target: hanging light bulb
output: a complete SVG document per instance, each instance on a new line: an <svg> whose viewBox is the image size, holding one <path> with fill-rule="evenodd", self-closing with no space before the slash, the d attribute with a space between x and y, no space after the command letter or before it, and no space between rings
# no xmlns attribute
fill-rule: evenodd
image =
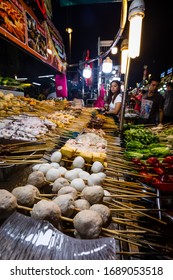
<svg viewBox="0 0 173 280"><path fill-rule="evenodd" d="M87 79L89 79L91 77L92 71L90 65L86 65L84 69L83 70L83 77Z"/></svg>
<svg viewBox="0 0 173 280"><path fill-rule="evenodd" d="M105 73L111 73L112 69L113 64L112 66L112 61L108 56L103 62L102 67L102 71Z"/></svg>
<svg viewBox="0 0 173 280"><path fill-rule="evenodd" d="M118 53L118 48L117 47L113 47L111 50L111 53L114 55Z"/></svg>
<svg viewBox="0 0 173 280"><path fill-rule="evenodd" d="M130 22L129 37L129 57L134 58L139 56L140 50L141 37L142 25L142 20L145 14L145 5L143 0L133 0L129 8L129 14L128 18Z"/></svg>
<svg viewBox="0 0 173 280"><path fill-rule="evenodd" d="M126 72L127 61L128 55L128 40L126 39L124 39L121 44L121 74L125 74Z"/></svg>

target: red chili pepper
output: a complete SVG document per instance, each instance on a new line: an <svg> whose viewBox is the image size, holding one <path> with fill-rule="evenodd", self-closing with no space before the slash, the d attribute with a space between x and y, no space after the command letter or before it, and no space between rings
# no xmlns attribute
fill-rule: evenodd
<svg viewBox="0 0 173 280"><path fill-rule="evenodd" d="M173 165L173 156L168 156L164 158L162 162L165 163L170 163L171 164L172 163Z"/></svg>
<svg viewBox="0 0 173 280"><path fill-rule="evenodd" d="M153 177L149 174L145 172L140 172L138 173L142 176L142 180L146 182L147 183L153 182L152 181Z"/></svg>
<svg viewBox="0 0 173 280"><path fill-rule="evenodd" d="M154 165L160 162L159 161L156 157L151 157L149 158L148 158L146 162L151 165Z"/></svg>
<svg viewBox="0 0 173 280"><path fill-rule="evenodd" d="M152 182L153 184L157 184L162 182L157 178L153 177Z"/></svg>
<svg viewBox="0 0 173 280"><path fill-rule="evenodd" d="M166 172L164 168L160 167L154 167L153 169L157 174L162 175L166 173L164 172Z"/></svg>
<svg viewBox="0 0 173 280"><path fill-rule="evenodd" d="M137 165L142 166L140 165L144 165L143 164L140 159L136 158L133 158L132 161L134 163Z"/></svg>
<svg viewBox="0 0 173 280"><path fill-rule="evenodd" d="M147 167L145 165L141 165L140 168L140 170L144 172L148 172Z"/></svg>

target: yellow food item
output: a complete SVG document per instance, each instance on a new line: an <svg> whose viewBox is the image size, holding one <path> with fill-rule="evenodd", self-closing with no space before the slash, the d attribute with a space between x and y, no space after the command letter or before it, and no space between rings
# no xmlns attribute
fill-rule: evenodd
<svg viewBox="0 0 173 280"><path fill-rule="evenodd" d="M73 157L75 153L75 149L72 148L67 145L64 145L60 150L60 151L64 157L71 158Z"/></svg>
<svg viewBox="0 0 173 280"><path fill-rule="evenodd" d="M81 151L78 153L82 158L83 156L83 160L84 159L86 163L92 163L92 153L90 152L85 152Z"/></svg>
<svg viewBox="0 0 173 280"><path fill-rule="evenodd" d="M98 161L102 163L103 165L106 160L106 154L103 153L93 152L93 160L92 158L93 162Z"/></svg>

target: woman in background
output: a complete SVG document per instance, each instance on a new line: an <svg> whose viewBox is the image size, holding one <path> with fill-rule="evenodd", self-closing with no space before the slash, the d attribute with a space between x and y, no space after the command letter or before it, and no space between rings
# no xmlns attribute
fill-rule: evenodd
<svg viewBox="0 0 173 280"><path fill-rule="evenodd" d="M105 115L109 115L113 117L115 122L117 122L119 121L122 104L122 100L121 85L120 81L116 80L113 80L110 84L110 90L109 90L107 99L106 103L108 104L108 108L106 112L105 110Z"/></svg>

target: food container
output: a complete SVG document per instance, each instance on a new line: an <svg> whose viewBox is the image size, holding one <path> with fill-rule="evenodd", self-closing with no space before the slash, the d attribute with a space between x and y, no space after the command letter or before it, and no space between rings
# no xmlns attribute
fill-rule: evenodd
<svg viewBox="0 0 173 280"><path fill-rule="evenodd" d="M171 183L157 183L153 184L154 187L162 191L171 192L173 192L173 182Z"/></svg>

